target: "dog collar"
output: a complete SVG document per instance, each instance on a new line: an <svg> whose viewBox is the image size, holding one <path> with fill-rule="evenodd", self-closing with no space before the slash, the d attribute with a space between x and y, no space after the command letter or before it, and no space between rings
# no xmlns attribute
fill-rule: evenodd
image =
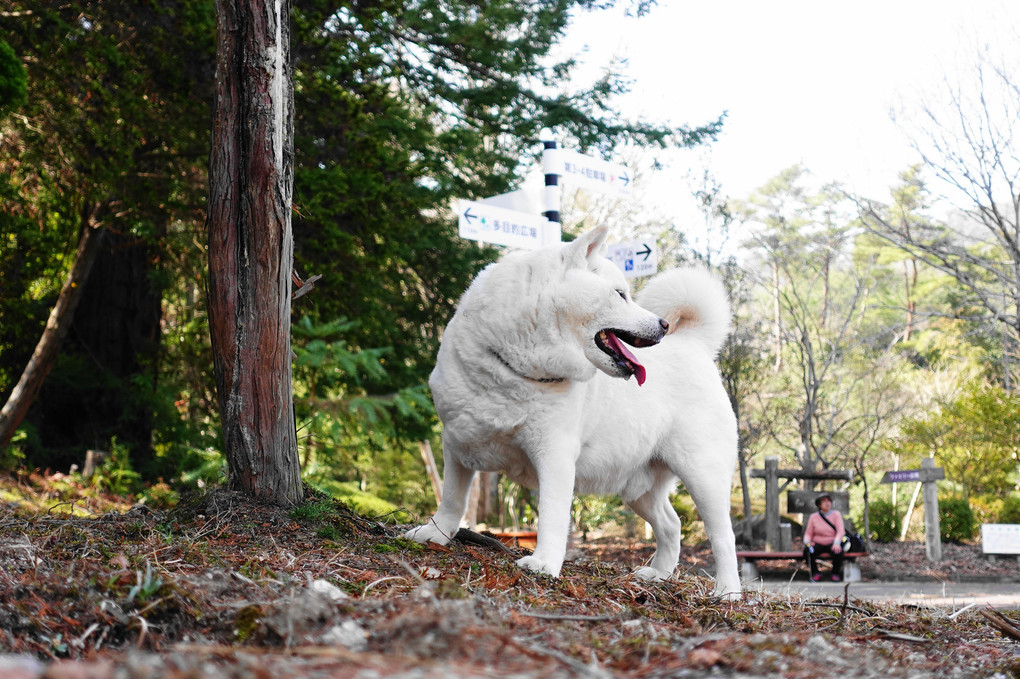
<svg viewBox="0 0 1020 679"><path fill-rule="evenodd" d="M538 378L529 376L522 373L516 369L497 352L495 350L491 350L493 355L509 370L514 374L523 379L541 383L558 383L562 382L566 379L562 377L556 378Z"/></svg>

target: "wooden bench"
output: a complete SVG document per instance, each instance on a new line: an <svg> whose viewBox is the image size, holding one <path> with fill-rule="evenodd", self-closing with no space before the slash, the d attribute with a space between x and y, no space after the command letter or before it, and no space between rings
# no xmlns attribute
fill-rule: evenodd
<svg viewBox="0 0 1020 679"><path fill-rule="evenodd" d="M737 556L741 564L741 576L743 580L754 580L760 577L757 565L758 560L796 560L803 561L803 551L738 551ZM847 582L856 582L862 579L860 568L855 559L869 556L868 552L849 552L844 554L843 571L843 580ZM830 560L831 556L827 554L815 557L820 560Z"/></svg>

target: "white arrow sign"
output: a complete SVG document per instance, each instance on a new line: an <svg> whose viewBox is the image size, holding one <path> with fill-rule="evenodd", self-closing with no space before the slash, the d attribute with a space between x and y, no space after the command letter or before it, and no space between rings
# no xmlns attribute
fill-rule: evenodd
<svg viewBox="0 0 1020 679"><path fill-rule="evenodd" d="M631 196L631 173L626 166L591 157L565 149L550 150L549 167L548 171L560 175L567 181L588 189L619 196Z"/></svg>
<svg viewBox="0 0 1020 679"><path fill-rule="evenodd" d="M537 249L544 245L550 222L542 216L499 207L475 201L458 200L458 217L459 235L464 238L483 242L529 249Z"/></svg>
<svg viewBox="0 0 1020 679"><path fill-rule="evenodd" d="M627 278L633 278L652 275L657 272L657 250L654 240L650 239L643 241L635 241L620 243L608 246L609 251L608 258L616 264L624 273Z"/></svg>

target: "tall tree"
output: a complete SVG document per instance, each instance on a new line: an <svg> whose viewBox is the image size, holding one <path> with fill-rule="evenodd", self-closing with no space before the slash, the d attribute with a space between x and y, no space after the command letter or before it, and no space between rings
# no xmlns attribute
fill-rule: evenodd
<svg viewBox="0 0 1020 679"><path fill-rule="evenodd" d="M865 226L874 234L896 245L913 258L954 278L962 294L951 315L990 325L1002 339L1004 364L1002 372L1007 389L1011 388L1020 344L1020 157L1015 142L1020 110L1020 88L1015 69L994 61L988 52L982 52L970 75L955 83L947 79L942 96L921 106L919 120L913 120L913 146L921 157L923 169L945 189L945 196L958 213L943 220L923 221L871 201L858 199Z"/></svg>
<svg viewBox="0 0 1020 679"><path fill-rule="evenodd" d="M290 3L277 0L218 0L217 98L210 165L209 250L209 305L210 327L224 441L231 486L276 504L297 504L302 498L292 397L290 316L293 255L291 212L293 177L293 88L290 55Z"/></svg>
<svg viewBox="0 0 1020 679"><path fill-rule="evenodd" d="M826 189L815 196L803 186L804 174L787 171L766 185L744 212L744 218L758 224L751 243L760 254L770 282L762 285L770 307L782 353L780 368L760 395L759 422L775 445L791 454L806 471L851 464L851 453L874 447L876 420L887 421L892 401L863 408L873 384L870 373L876 365L891 361L885 329L871 327L866 318L867 302L873 288L872 259L854 260L850 257L849 216L836 191Z"/></svg>
<svg viewBox="0 0 1020 679"><path fill-rule="evenodd" d="M32 342L41 335L81 233L100 226L105 232L90 279L81 282L81 301L58 358L25 422L35 435L31 462L59 468L80 461L84 447L108 448L113 438L129 448L133 463L153 474L151 406L157 383L163 276L163 237L194 205L187 194L194 186L195 166L206 154L208 81L205 55L208 0L182 0L158 5L117 0L56 5L42 0L22 0L0 14L0 28L29 72L30 95L16 116L6 119L0 141L0 174L13 190L0 203L0 274L5 282L0 314L0 390L8 392L33 351Z"/></svg>

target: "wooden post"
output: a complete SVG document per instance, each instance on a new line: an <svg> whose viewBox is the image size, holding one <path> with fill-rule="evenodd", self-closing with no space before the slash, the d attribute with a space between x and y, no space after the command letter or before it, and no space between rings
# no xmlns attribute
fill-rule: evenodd
<svg viewBox="0 0 1020 679"><path fill-rule="evenodd" d="M935 479L930 477L934 475L934 461L930 458L923 458L921 462L922 470L926 541L926 554L929 561L938 562L942 561L942 549L940 533L939 512L937 488L937 483Z"/></svg>
<svg viewBox="0 0 1020 679"><path fill-rule="evenodd" d="M764 473L766 491L765 502L765 513L766 541L767 549L775 551L780 550L780 515L778 477L778 457L765 457L765 475Z"/></svg>

